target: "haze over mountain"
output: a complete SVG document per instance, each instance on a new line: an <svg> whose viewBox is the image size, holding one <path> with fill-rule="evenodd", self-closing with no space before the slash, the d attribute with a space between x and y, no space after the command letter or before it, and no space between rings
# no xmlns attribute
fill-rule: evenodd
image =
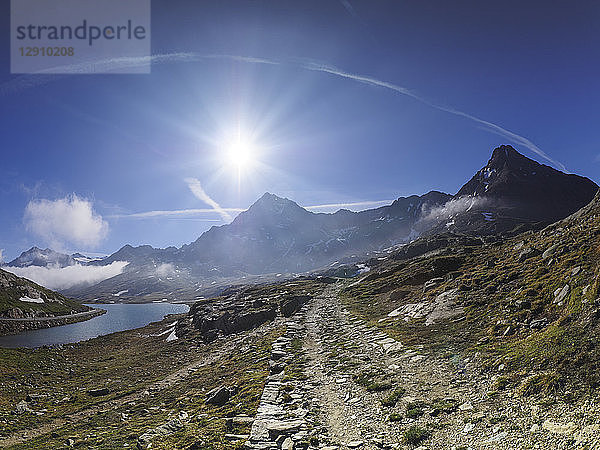
<svg viewBox="0 0 600 450"><path fill-rule="evenodd" d="M301 273L325 267L341 261L357 261L369 255L409 241L424 233L431 234L448 231L474 235L485 235L516 232L545 225L567 216L590 202L599 187L593 181L577 175L566 174L525 157L510 146L502 146L495 149L488 163L480 170L454 195L431 191L421 196L401 197L388 206L357 212L341 210L333 214L315 213L306 210L291 200L266 193L247 210L241 213L229 224L212 228L188 245L156 249L148 245L134 247L127 245L105 259L82 262L90 266L104 266L120 261L130 262L122 273L92 286L75 287L67 291L69 295L86 298L110 298L119 292L128 291L124 297L163 295L170 299L194 298L200 293L212 294L236 280L263 279L283 274ZM47 250L31 249L9 264L22 267L52 261L66 264L78 260L75 256L61 255Z"/></svg>

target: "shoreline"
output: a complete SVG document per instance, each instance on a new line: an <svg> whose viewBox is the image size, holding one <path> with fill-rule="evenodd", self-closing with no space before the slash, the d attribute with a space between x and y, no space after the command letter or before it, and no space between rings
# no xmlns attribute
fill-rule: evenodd
<svg viewBox="0 0 600 450"><path fill-rule="evenodd" d="M29 318L0 318L0 336L16 334L26 331L30 331L39 329L48 328L70 324L85 321L106 313L106 310L95 308L90 311L86 311L74 314L51 317Z"/></svg>

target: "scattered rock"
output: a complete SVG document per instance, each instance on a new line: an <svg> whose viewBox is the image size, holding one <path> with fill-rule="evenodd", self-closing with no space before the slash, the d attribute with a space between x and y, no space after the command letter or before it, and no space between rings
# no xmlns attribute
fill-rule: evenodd
<svg viewBox="0 0 600 450"><path fill-rule="evenodd" d="M554 244L556 245L553 245L544 251L542 255L542 259L546 259L554 255L555 253L558 248L558 244Z"/></svg>
<svg viewBox="0 0 600 450"><path fill-rule="evenodd" d="M29 412L33 412L29 407L26 401L22 400L16 405L15 409L15 413L19 415L21 415Z"/></svg>
<svg viewBox="0 0 600 450"><path fill-rule="evenodd" d="M475 427L473 423L470 422L466 424L465 425L462 431L466 434L470 433Z"/></svg>
<svg viewBox="0 0 600 450"><path fill-rule="evenodd" d="M444 281L444 278L440 277L436 277L429 280L424 284L423 291L425 292L433 288L438 285Z"/></svg>
<svg viewBox="0 0 600 450"><path fill-rule="evenodd" d="M157 437L162 436L167 436L183 428L185 423L189 420L188 414L184 411L181 411L176 417L157 427L149 430L144 433L138 438L137 444L138 450L151 448L152 444L151 441Z"/></svg>
<svg viewBox="0 0 600 450"><path fill-rule="evenodd" d="M281 446L281 450L293 450L294 448L294 443L292 439L288 437L283 441L283 442Z"/></svg>
<svg viewBox="0 0 600 450"><path fill-rule="evenodd" d="M567 284L561 289L562 288L557 288L554 293L554 303L561 305L569 293L570 291L570 286L571 285Z"/></svg>
<svg viewBox="0 0 600 450"><path fill-rule="evenodd" d="M549 420L545 420L542 426L543 429L552 433L561 434L573 434L577 429L577 425L573 422L568 422L567 424L563 424L555 422Z"/></svg>
<svg viewBox="0 0 600 450"><path fill-rule="evenodd" d="M472 410L474 409L473 405L469 402L467 401L460 405L459 408L461 411L465 411Z"/></svg>
<svg viewBox="0 0 600 450"><path fill-rule="evenodd" d="M537 249L533 247L530 247L520 252L518 259L520 263L530 258L538 256L542 253Z"/></svg>
<svg viewBox="0 0 600 450"><path fill-rule="evenodd" d="M529 326L532 329L540 329L546 326L548 321L547 320L546 318L539 318L541 319L532 320Z"/></svg>
<svg viewBox="0 0 600 450"><path fill-rule="evenodd" d="M206 403L211 404L218 406L222 406L229 401L231 394L230 388L223 386L214 389L208 392L206 396Z"/></svg>
<svg viewBox="0 0 600 450"><path fill-rule="evenodd" d="M91 397L96 397L108 395L110 392L110 390L109 389L105 387L106 388L101 388L89 390L87 391L88 395L93 396Z"/></svg>

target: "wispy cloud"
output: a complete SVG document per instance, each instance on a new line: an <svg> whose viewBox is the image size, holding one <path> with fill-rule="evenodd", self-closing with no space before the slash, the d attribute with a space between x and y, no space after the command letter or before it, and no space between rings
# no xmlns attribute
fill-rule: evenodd
<svg viewBox="0 0 600 450"><path fill-rule="evenodd" d="M0 264L3 263L3 253L4 249L0 249Z"/></svg>
<svg viewBox="0 0 600 450"><path fill-rule="evenodd" d="M357 17L357 14L354 8L351 3L347 0L340 0L340 2L350 15L354 17Z"/></svg>
<svg viewBox="0 0 600 450"><path fill-rule="evenodd" d="M38 236L55 249L64 249L65 245L71 243L77 245L96 247L108 233L108 223L98 214L94 211L91 201L79 197L74 194L70 196L56 200L38 199L32 200L27 204L24 215L24 222L27 230Z"/></svg>
<svg viewBox="0 0 600 450"><path fill-rule="evenodd" d="M138 219L166 217L167 218L187 218L184 216L193 216L216 213L213 208L199 208L197 209L162 210L145 211L145 212L115 214L106 216L108 218L138 218ZM221 210L230 213L238 213L244 211L244 209L238 208L221 208ZM205 219L211 221L211 219Z"/></svg>
<svg viewBox="0 0 600 450"><path fill-rule="evenodd" d="M117 261L105 266L83 266L78 264L61 268L59 267L41 267L37 266L21 267L10 267L6 266L2 268L18 276L26 278L35 282L47 288L55 290L67 289L77 285L91 285L120 274L129 263L122 261Z"/></svg>
<svg viewBox="0 0 600 450"><path fill-rule="evenodd" d="M196 209L160 210L145 211L145 212L115 214L106 216L108 218L124 218L139 219L162 218L192 219L194 217L210 214L217 212L214 208L198 208ZM393 200L375 200L369 201L345 202L303 206L306 209L312 211L336 211L342 208L356 210L365 209L392 204ZM230 214L236 214L247 210L242 208L226 208L220 207L220 211ZM222 222L222 220L216 219L208 219L199 219L205 221L209 221ZM227 220L231 220L231 215L229 215Z"/></svg>
<svg viewBox="0 0 600 450"><path fill-rule="evenodd" d="M200 200L212 207L214 211L220 215L224 221L229 222L232 220L232 216L204 191L199 180L195 178L186 178L185 181L188 185L188 187L195 196Z"/></svg>
<svg viewBox="0 0 600 450"><path fill-rule="evenodd" d="M539 156L557 167L561 170L567 172L566 167L560 162L552 158L543 151L535 144L527 138L504 128L496 124L459 110L433 102L427 99L407 88L368 76L346 72L335 67L316 63L309 63L304 65L306 69L330 74L378 87L382 87L412 98L433 108L458 116L468 119L482 126L489 131L499 135L509 140L515 144L527 148Z"/></svg>
<svg viewBox="0 0 600 450"><path fill-rule="evenodd" d="M56 79L57 75L48 75L54 72L59 73L67 72L71 74L86 73L91 71L100 72L106 72L117 71L126 67L135 67L148 64L181 63L197 62L210 59L221 60L231 60L245 63L281 66L285 65L328 74L373 86L384 88L412 98L431 107L450 114L461 117L476 123L488 131L501 136L507 139L514 144L528 149L540 157L561 170L567 172L565 165L551 157L529 139L492 122L480 118L472 114L432 101L408 88L369 76L345 71L334 66L311 61L283 61L267 58L220 54L205 55L193 53L171 53L169 54L159 54L146 57L129 57L115 58L92 62L76 64L48 69L39 74L21 76L0 85L0 96L12 94L22 90L48 83ZM352 5L345 0L341 0L344 7L348 4L353 12Z"/></svg>

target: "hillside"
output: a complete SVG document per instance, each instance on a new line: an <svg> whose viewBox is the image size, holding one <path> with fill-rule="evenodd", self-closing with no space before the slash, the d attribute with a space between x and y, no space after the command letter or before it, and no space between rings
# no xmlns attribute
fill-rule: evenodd
<svg viewBox="0 0 600 450"><path fill-rule="evenodd" d="M104 313L105 311L91 308L68 298L61 294L45 288L31 281L0 269L0 335L17 333L23 331L62 325L86 320Z"/></svg>
<svg viewBox="0 0 600 450"><path fill-rule="evenodd" d="M90 308L75 301L71 300L60 294L38 285L24 278L19 277L9 272L0 269L0 317L7 318L34 318L58 316L72 314L90 310Z"/></svg>
<svg viewBox="0 0 600 450"><path fill-rule="evenodd" d="M466 240L457 236L438 236L414 242L383 261L372 261L371 272L343 291L343 297L352 307L378 326L404 342L446 352L477 351L482 367L494 369L501 365L507 373L523 370L541 373L557 383L540 389L554 389L574 382L579 387L594 387L600 380L592 369L600 359L597 348L589 345L599 334L600 258L600 198L598 194L591 203L573 215L538 232L527 232L507 240L487 244L482 240ZM510 384L518 388L525 379L517 377Z"/></svg>

